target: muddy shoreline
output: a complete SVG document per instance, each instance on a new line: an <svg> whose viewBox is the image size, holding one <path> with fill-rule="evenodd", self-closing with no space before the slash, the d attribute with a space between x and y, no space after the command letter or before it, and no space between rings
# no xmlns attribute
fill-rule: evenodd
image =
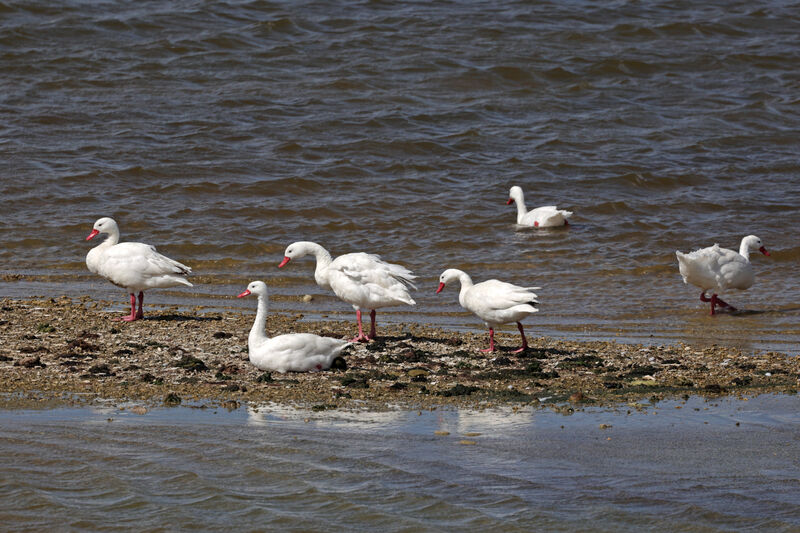
<svg viewBox="0 0 800 533"><path fill-rule="evenodd" d="M144 320L128 323L110 320L121 313L106 313L107 302L63 297L55 299L0 300L0 404L2 408L79 405L110 401L140 410L165 405L234 406L275 402L319 410L342 408L386 409L391 408L425 409L443 406L482 408L504 405L537 405L567 411L589 405L626 405L692 396L751 395L766 393L797 394L800 375L800 359L777 351L749 354L733 348L717 346L699 349L689 345L649 346L603 342L577 342L544 338L529 338L531 348L522 354L512 354L520 339L512 332L497 334L499 350L492 355L479 352L488 342L485 334L449 331L416 324L382 325L378 332L385 336L371 343L349 347L344 353L347 368L313 373L264 373L247 361L247 336L253 320L253 313L224 312L204 313L152 308ZM347 321L306 322L301 315L270 314L267 324L267 333L308 332L342 338L352 335L354 325Z"/></svg>

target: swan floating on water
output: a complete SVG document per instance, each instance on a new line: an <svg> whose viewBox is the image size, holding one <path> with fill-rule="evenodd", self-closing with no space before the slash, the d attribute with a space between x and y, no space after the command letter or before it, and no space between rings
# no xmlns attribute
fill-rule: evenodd
<svg viewBox="0 0 800 533"><path fill-rule="evenodd" d="M710 302L712 315L716 314L716 307L728 308L735 311L736 309L718 297L717 293L732 289L745 290L753 285L755 278L754 272L749 256L751 251L759 251L768 256L770 255L758 237L753 234L742 238L739 253L729 249L722 248L717 244L685 254L676 250L679 267L684 283L694 285L702 289L700 299L704 302ZM710 290L714 291L709 299L705 293Z"/></svg>
<svg viewBox="0 0 800 533"><path fill-rule="evenodd" d="M567 219L572 216L573 212L565 210L561 210L554 206L543 206L527 211L524 200L524 195L522 189L518 186L514 186L510 188L507 206L515 202L517 207L517 224L520 225L537 227L541 228L550 227L564 226L569 224Z"/></svg>
<svg viewBox="0 0 800 533"><path fill-rule="evenodd" d="M416 277L412 272L403 266L386 262L376 255L363 253L353 253L345 254L333 259L330 253L318 244L306 241L300 241L289 245L286 249L283 260L278 266L283 268L290 260L303 257L310 254L316 257L315 280L320 287L331 290L342 300L352 305L356 312L358 327L358 334L351 342L368 341L376 338L376 309L404 304L409 305L416 305L409 293L410 288L417 289L412 282ZM370 309L371 325L369 336L363 333L362 320L362 309Z"/></svg>
<svg viewBox="0 0 800 533"><path fill-rule="evenodd" d="M461 306L475 314L484 321L489 329L490 339L489 348L481 351L490 352L495 351L494 338L494 327L504 324L516 322L522 339L522 347L512 353L518 353L524 351L528 346L523 327L520 321L531 314L538 312L536 294L531 292L541 287L523 287L493 279L474 284L469 275L459 269L447 269L440 275L440 283L436 293L441 292L447 283L458 280L461 285L459 296L459 302Z"/></svg>
<svg viewBox="0 0 800 533"><path fill-rule="evenodd" d="M158 253L154 246L142 243L132 242L119 243L120 234L118 225L112 218L104 217L96 221L90 234L86 238L87 242L99 234L107 234L105 241L90 250L86 257L87 268L92 272L105 278L115 285L126 289L130 294L131 314L117 320L132 321L143 318L143 291L147 289L171 287L181 285L194 286L184 278L191 272L191 268ZM136 308L136 292L138 292L138 312Z"/></svg>
<svg viewBox="0 0 800 533"><path fill-rule="evenodd" d="M285 334L270 338L266 335L265 328L268 309L268 292L266 284L262 281L254 281L237 297L242 298L253 294L257 295L258 304L256 317L248 338L249 359L253 365L262 370L280 372L295 371L299 372L329 369L333 362L350 343L343 340L306 333Z"/></svg>

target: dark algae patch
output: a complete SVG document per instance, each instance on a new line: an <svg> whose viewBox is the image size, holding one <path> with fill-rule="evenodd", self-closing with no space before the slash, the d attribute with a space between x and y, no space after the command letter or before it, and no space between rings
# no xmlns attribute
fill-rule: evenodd
<svg viewBox="0 0 800 533"><path fill-rule="evenodd" d="M139 401L159 405L177 405L181 402L216 402L221 405L268 402L302 405L319 410L354 407L383 409L392 406L421 407L445 405L476 407L523 404L557 406L565 412L582 405L607 405L699 395L710 397L734 394L797 393L800 358L776 352L748 353L727 347L651 346L529 338L530 348L519 354L509 349L517 345L518 335L512 329L495 334L501 349L491 355L479 352L486 344L485 333L458 333L416 324L385 325L380 328L384 336L371 343L351 345L329 371L284 374L261 371L248 362L246 345L253 315L232 313L194 314L188 312L152 313L148 319L129 324L109 321L116 314L100 312L92 301L50 300L0 301L5 310L0 328L4 341L0 354L0 401L20 406L20 397L35 404L45 398L74 402L115 399L121 402ZM268 317L267 331L320 333L340 338L353 336L350 321L308 322L293 316L275 314Z"/></svg>
<svg viewBox="0 0 800 533"><path fill-rule="evenodd" d="M199 372L207 370L208 368L205 363L205 362L198 358L190 355L184 355L176 362L174 366L188 371L195 372Z"/></svg>

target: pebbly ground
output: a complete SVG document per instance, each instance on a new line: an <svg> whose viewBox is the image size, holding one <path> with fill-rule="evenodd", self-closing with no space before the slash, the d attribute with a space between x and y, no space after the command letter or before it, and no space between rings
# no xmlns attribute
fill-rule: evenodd
<svg viewBox="0 0 800 533"><path fill-rule="evenodd" d="M143 410L154 406L183 404L236 407L245 402L252 404L275 402L321 410L339 408L431 408L439 406L486 407L501 405L544 405L567 411L587 405L613 405L690 396L751 395L770 392L797 394L800 358L777 352L750 354L729 347L655 346L629 345L610 342L577 342L531 337L531 349L517 355L510 352L519 346L519 335L498 333L499 350L492 355L479 352L487 346L487 335L449 331L415 324L379 325L379 340L349 347L344 352L346 367L313 373L268 373L253 367L247 359L247 337L254 313L197 313L151 308L145 319L132 323L113 321L103 302L63 298L44 300L0 300L0 408L80 404L109 400ZM355 324L348 322L306 322L301 315L270 314L267 324L267 333L308 332L342 338L353 336Z"/></svg>

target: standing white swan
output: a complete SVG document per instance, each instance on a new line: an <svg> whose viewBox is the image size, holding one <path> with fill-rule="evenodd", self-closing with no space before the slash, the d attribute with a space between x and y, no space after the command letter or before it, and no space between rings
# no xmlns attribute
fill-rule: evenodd
<svg viewBox="0 0 800 533"><path fill-rule="evenodd" d="M447 269L440 275L440 283L436 293L441 292L447 283L456 280L460 281L461 287L459 298L460 305L473 313L483 320L489 328L490 340L489 348L481 351L490 352L495 351L494 340L494 327L507 323L516 322L522 338L522 347L512 353L518 353L524 351L528 346L523 327L520 321L529 315L538 312L536 294L532 292L540 287L522 287L494 279L474 284L469 275L459 269Z"/></svg>
<svg viewBox="0 0 800 533"><path fill-rule="evenodd" d="M409 288L416 288L411 281L416 278L411 271L400 265L384 262L379 256L365 253L349 253L333 259L330 253L317 243L300 241L292 244L286 248L283 260L278 266L283 267L291 260L311 254L316 257L315 280L320 287L332 290L342 300L352 305L356 311L358 327L358 335L351 342L368 341L376 338L376 309L404 304L412 305L416 303L409 294ZM370 309L371 326L369 335L364 335L362 324L362 309Z"/></svg>
<svg viewBox="0 0 800 533"><path fill-rule="evenodd" d="M507 206L516 201L517 211L517 224L521 225L537 227L553 227L569 225L567 218L572 216L573 212L565 210L560 210L555 206L543 206L527 211L524 201L524 197L522 189L518 186L514 186L510 188Z"/></svg>
<svg viewBox="0 0 800 533"><path fill-rule="evenodd" d="M285 334L270 338L266 335L265 328L268 305L268 292L266 284L262 281L254 281L237 297L241 298L254 294L258 297L257 314L248 338L249 359L254 366L263 370L280 372L295 371L299 372L328 369L344 348L352 343L343 340L306 333Z"/></svg>
<svg viewBox="0 0 800 533"><path fill-rule="evenodd" d="M86 265L91 272L102 276L115 285L126 289L130 294L131 314L117 320L132 321L143 318L143 291L152 288L165 288L179 285L194 286L184 278L191 272L191 268L158 253L155 247L147 244L132 242L119 243L119 229L117 224L112 218L104 217L96 221L90 234L86 238L87 242L99 234L108 234L106 240L88 252L86 259ZM138 292L139 307L136 312L136 292Z"/></svg>
<svg viewBox="0 0 800 533"><path fill-rule="evenodd" d="M759 238L754 235L745 236L741 241L739 253L729 249L720 248L718 244L686 254L676 251L680 272L686 285L690 283L702 289L700 299L711 304L711 315L715 314L717 306L728 308L735 311L736 309L718 297L716 293L732 289L745 290L752 286L755 278L753 268L750 262L749 257L751 251L759 251L768 256L770 255ZM709 290L713 291L711 299L704 294Z"/></svg>

